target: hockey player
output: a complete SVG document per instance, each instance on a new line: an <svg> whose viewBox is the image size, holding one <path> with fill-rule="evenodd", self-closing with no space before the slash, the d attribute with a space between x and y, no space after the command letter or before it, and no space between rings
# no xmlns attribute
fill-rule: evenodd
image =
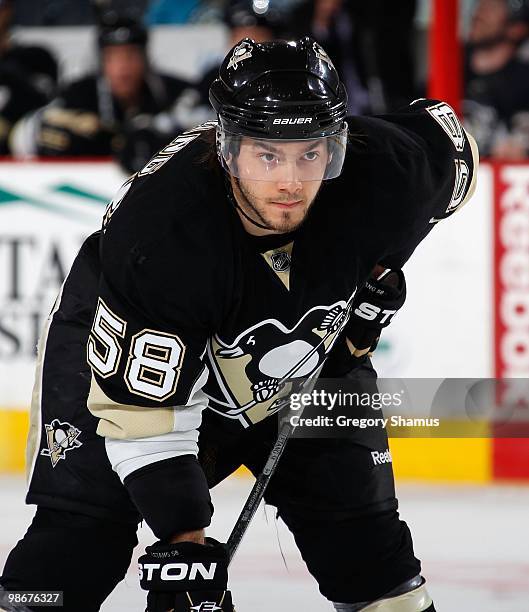
<svg viewBox="0 0 529 612"><path fill-rule="evenodd" d="M397 310L404 300L404 281L400 268L434 225L452 215L470 198L475 182L477 151L450 108L442 102L421 99L399 113L379 118L345 117L347 95L328 54L310 38L258 44L246 38L229 52L210 91L219 124L205 124L175 139L123 186L105 214L103 229L85 241L53 309L41 340L28 447L29 488L26 502L38 505L31 527L9 555L0 582L4 589L64 589L66 610L95 611L126 572L136 540L136 524L143 518L159 540L140 559L141 586L147 590L148 611L234 610L227 586L226 548L203 534L213 514L208 490L243 464L258 474L274 443L284 378L312 377L332 354L326 375L372 376L365 354L387 321L382 309ZM321 592L339 612L431 612L435 609L423 583L408 527L398 516L391 464L373 465L371 451L387 452L387 434L357 430L347 439L291 439L264 496L288 526ZM368 303L371 321L361 318Z"/></svg>

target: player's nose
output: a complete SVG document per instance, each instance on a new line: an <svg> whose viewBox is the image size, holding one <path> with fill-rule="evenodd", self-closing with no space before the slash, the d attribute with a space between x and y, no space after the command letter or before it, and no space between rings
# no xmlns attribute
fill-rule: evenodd
<svg viewBox="0 0 529 612"><path fill-rule="evenodd" d="M296 162L293 160L289 160L283 163L279 169L279 173L277 176L278 184L282 186L292 186L296 185L296 190L298 189L297 184L301 185L300 178L300 172Z"/></svg>
<svg viewBox="0 0 529 612"><path fill-rule="evenodd" d="M303 186L301 181L293 180L294 181L289 181L277 182L277 186L280 192L287 193L295 194L301 192Z"/></svg>
<svg viewBox="0 0 529 612"><path fill-rule="evenodd" d="M301 183L297 165L294 163L288 163L283 166L281 175L278 182L278 189L283 192L292 193L298 193L302 188L302 181Z"/></svg>

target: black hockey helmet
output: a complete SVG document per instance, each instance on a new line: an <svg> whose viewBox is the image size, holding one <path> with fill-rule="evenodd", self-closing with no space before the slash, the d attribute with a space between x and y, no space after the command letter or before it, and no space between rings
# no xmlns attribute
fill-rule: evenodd
<svg viewBox="0 0 529 612"><path fill-rule="evenodd" d="M257 137L282 138L305 138L335 134L341 129L347 108L347 96L346 91L330 58L320 45L308 36L296 41L278 41L257 43L249 39L242 40L227 55L220 68L218 77L210 86L210 101L224 126L232 128L242 134ZM306 121L283 123L284 119L301 119Z"/></svg>
<svg viewBox="0 0 529 612"><path fill-rule="evenodd" d="M232 175L235 170L229 159L242 137L272 141L292 141L326 139L329 153L329 163L324 178L334 178L340 174L344 159L348 125L344 122L347 106L347 96L346 91L330 58L321 46L308 36L296 41L278 41L257 43L249 39L242 40L227 55L220 68L218 77L210 87L210 101L218 116L219 122L217 141L220 160Z"/></svg>
<svg viewBox="0 0 529 612"><path fill-rule="evenodd" d="M137 45L143 48L147 46L148 36L147 29L138 21L129 17L121 17L117 16L114 18L110 18L100 23L98 31L98 42L100 49L108 46L129 45Z"/></svg>

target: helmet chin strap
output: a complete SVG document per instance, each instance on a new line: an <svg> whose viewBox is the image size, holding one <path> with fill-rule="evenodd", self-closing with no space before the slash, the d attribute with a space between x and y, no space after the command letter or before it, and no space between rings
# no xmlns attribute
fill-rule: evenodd
<svg viewBox="0 0 529 612"><path fill-rule="evenodd" d="M257 227L269 231L274 231L271 228L260 223L251 218L239 205L235 196L233 192L232 186L229 180L228 175L226 175L225 178L227 189L228 198L234 207L236 209L243 215L245 219ZM239 192L244 200L248 201L240 188L238 178L233 176L234 181L237 185L239 189Z"/></svg>

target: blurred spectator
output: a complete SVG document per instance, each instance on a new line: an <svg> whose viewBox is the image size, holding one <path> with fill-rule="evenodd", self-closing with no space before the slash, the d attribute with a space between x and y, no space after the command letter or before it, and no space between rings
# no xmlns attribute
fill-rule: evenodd
<svg viewBox="0 0 529 612"><path fill-rule="evenodd" d="M275 6L278 2L271 1L266 6L265 10L256 11L256 3L251 0L228 0L223 13L223 20L229 31L227 51L245 37L252 39L256 42L263 42L273 40L278 37L282 26L282 13ZM216 118L209 103L209 88L214 79L218 77L219 64L214 64L203 76L198 86L201 102L201 107L204 111L208 109L211 114L211 119Z"/></svg>
<svg viewBox="0 0 529 612"><path fill-rule="evenodd" d="M476 138L482 155L508 159L521 159L529 155L529 62L527 56L529 26L529 6L526 0L478 0L471 22L465 53L465 97L463 108L466 125Z"/></svg>
<svg viewBox="0 0 529 612"><path fill-rule="evenodd" d="M156 73L149 65L147 53L147 31L141 24L128 18L118 18L115 22L103 24L97 32L100 58L100 73L85 77L66 86L51 104L19 122L13 140L15 153L19 155L66 156L86 156L115 155L129 172L139 170L151 156L178 133L197 123L191 109L197 104L198 94L188 83L177 78Z"/></svg>
<svg viewBox="0 0 529 612"><path fill-rule="evenodd" d="M354 30L354 25L348 8L343 0L312 0L303 3L295 9L289 21L293 28L292 35L297 38L306 34L313 36L325 49L332 59L340 73L348 93L348 114L361 114L369 111L371 106L366 81L362 82L358 70L359 56L353 42Z"/></svg>
<svg viewBox="0 0 529 612"><path fill-rule="evenodd" d="M146 21L149 25L170 24L181 24L189 21L193 13L198 7L200 3L199 0L152 0L147 10L146 17Z"/></svg>
<svg viewBox="0 0 529 612"><path fill-rule="evenodd" d="M282 20L284 16L278 7L281 3L277 0L258 4L255 0L228 0L224 11L223 20L229 31L229 49L244 38L250 38L257 42L265 42L270 41L278 37L282 31Z"/></svg>
<svg viewBox="0 0 529 612"><path fill-rule="evenodd" d="M293 10L289 22L291 26L290 35L297 37L310 33L323 46L332 58L346 85L349 96L349 111L352 115L367 112L382 113L408 103L415 97L414 76L414 65L412 49L413 35L413 23L416 7L416 0L401 0L397 3L383 0L371 0L367 2L356 2L352 0L306 0Z"/></svg>
<svg viewBox="0 0 529 612"><path fill-rule="evenodd" d="M24 46L13 43L10 37L10 27L12 18L14 1L10 0L0 0L0 154L4 155L9 152L8 141L12 126L25 114L47 103L55 92L57 81L57 63L51 54L43 48L35 46Z"/></svg>
<svg viewBox="0 0 529 612"><path fill-rule="evenodd" d="M349 5L353 20L358 23L358 44L362 78L369 83L378 80L381 104L375 111L392 111L410 103L417 95L415 80L415 53L414 49L415 33L414 22L417 6L417 0L399 0L399 2L389 2L385 0L371 0L365 3L360 3L350 0ZM368 87L371 95L374 87L371 83Z"/></svg>
<svg viewBox="0 0 529 612"><path fill-rule="evenodd" d="M14 11L14 24L25 26L58 26L81 25L94 25L94 13L93 4L97 4L99 0L16 0ZM125 9L128 14L134 13L138 16L142 14L145 8L146 0L118 0L116 8L120 13Z"/></svg>

